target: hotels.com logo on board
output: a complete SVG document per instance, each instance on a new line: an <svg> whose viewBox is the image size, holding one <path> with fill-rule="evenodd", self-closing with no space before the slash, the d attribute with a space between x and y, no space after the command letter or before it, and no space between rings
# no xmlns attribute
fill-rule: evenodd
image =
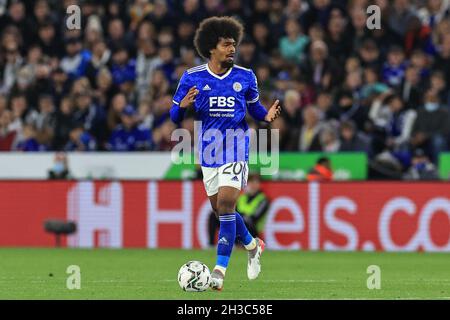
<svg viewBox="0 0 450 320"><path fill-rule="evenodd" d="M77 221L78 230L75 235L68 237L66 244L73 247L97 247L200 248L208 246L208 220L211 208L201 181L189 182L146 182L142 181L112 182L0 182L0 246L50 246L54 244L52 236L43 232L42 223L47 218L63 218ZM275 249L308 250L323 250L436 251L450 252L450 183L357 182L325 183L265 182L262 187L272 202L266 216L264 235L268 248ZM27 232L22 234L25 227Z"/></svg>
<svg viewBox="0 0 450 320"><path fill-rule="evenodd" d="M450 199L444 196L446 189L450 189L445 183L423 188L419 185L391 183L357 183L321 184L278 183L270 182L265 184L265 189L271 199L271 206L267 213L264 235L269 248L276 249L342 250L431 251L450 251ZM96 193L93 183L88 182L77 184L69 193L69 204L78 202L77 211L68 210L68 217L79 222L79 232L68 245L91 247L97 244L95 229L109 232L109 242L102 245L114 247L125 246L121 237L138 237L145 238L145 243L141 242L142 246L151 248L164 247L178 247L187 248L208 246L207 224L211 208L203 190L202 184L198 182L150 182L140 184L146 191L144 197L123 198L123 189L127 187L127 183L112 183L98 188ZM139 210L141 214L141 224L145 225L144 235L137 233L124 234L122 225L132 213L122 208L122 202L139 202L142 206ZM106 202L99 203L94 200L96 198L105 200L105 194L110 196Z"/></svg>

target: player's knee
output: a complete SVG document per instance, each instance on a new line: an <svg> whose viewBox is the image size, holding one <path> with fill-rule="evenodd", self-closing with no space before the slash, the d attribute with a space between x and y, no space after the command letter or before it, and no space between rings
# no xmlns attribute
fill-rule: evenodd
<svg viewBox="0 0 450 320"><path fill-rule="evenodd" d="M232 213L235 211L235 201L231 199L222 199L218 201L217 207L217 211L219 215L227 214Z"/></svg>

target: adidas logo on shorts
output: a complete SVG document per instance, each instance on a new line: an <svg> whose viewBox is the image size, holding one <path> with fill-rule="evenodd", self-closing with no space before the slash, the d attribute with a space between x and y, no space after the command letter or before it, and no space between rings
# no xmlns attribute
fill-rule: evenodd
<svg viewBox="0 0 450 320"><path fill-rule="evenodd" d="M239 181L239 178L236 176L235 176L230 180L233 181Z"/></svg>

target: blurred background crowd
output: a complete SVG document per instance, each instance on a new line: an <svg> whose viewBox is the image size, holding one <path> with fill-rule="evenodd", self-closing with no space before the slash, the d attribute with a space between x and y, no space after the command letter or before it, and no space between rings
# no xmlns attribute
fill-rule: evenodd
<svg viewBox="0 0 450 320"><path fill-rule="evenodd" d="M173 145L169 136L176 126L170 120L169 111L178 80L186 69L204 63L192 48L195 29L203 18L216 15L234 16L244 24L246 33L238 52L236 63L254 70L259 82L261 102L268 108L275 98L282 100L283 114L270 127L280 129L280 151L302 151L337 152L362 151L369 155L373 175L396 177L418 174L420 170L433 174L439 153L450 149L450 0L253 0L138 0L130 1L108 0L61 0L0 0L0 151L95 151L136 151L140 150L169 151ZM68 30L66 26L66 8L74 3L81 7L81 30ZM366 8L372 4L378 5L381 13L381 29L368 30ZM189 113L181 126L193 132L195 115ZM266 126L249 120L252 127Z"/></svg>

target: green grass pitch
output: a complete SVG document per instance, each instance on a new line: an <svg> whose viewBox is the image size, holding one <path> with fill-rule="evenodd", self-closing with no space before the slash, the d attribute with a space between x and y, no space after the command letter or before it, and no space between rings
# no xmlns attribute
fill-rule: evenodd
<svg viewBox="0 0 450 320"><path fill-rule="evenodd" d="M215 261L215 250L155 250L133 249L112 250L102 249L89 250L75 249L25 249L5 248L0 250L0 299L450 299L450 254L428 253L309 252L297 251L266 251L262 257L262 272L257 280L249 281L246 277L246 252L241 249L235 249L228 269L223 291L219 292L208 291L199 293L189 293L181 290L176 280L179 267L189 260L200 260L212 268ZM78 265L81 269L81 290L69 290L66 286L67 277L66 270L69 265ZM368 290L366 283L368 276L366 268L370 265L378 265L381 269L381 289Z"/></svg>

